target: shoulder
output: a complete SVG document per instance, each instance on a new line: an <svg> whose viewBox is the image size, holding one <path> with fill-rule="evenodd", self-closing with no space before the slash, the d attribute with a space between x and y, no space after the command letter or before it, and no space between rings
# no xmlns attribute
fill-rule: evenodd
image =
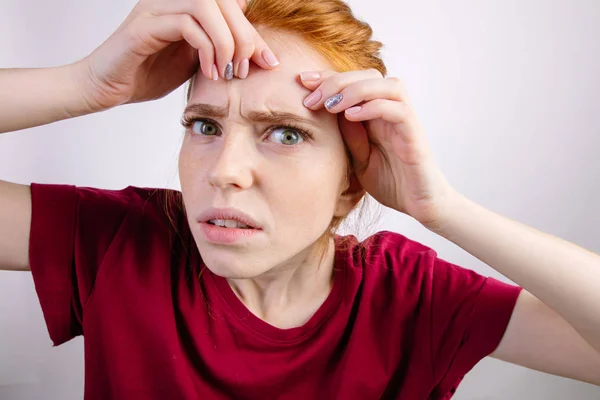
<svg viewBox="0 0 600 400"><path fill-rule="evenodd" d="M370 270L397 271L395 272L412 268L422 263L431 262L437 258L437 253L429 247L416 241L412 240L401 234L389 231L381 231L368 237L361 242L354 235L342 236L337 237L338 246L339 250L345 254L350 267L364 269L367 265Z"/></svg>
<svg viewBox="0 0 600 400"><path fill-rule="evenodd" d="M80 214L90 214L99 218L113 216L118 214L141 218L152 219L157 218L161 219L165 217L174 216L182 210L182 205L181 192L169 189L129 186L125 188L116 190L87 187L79 187L75 188Z"/></svg>
<svg viewBox="0 0 600 400"><path fill-rule="evenodd" d="M186 225L185 212L181 192L170 189L129 186L120 190L103 190L91 189L95 192L90 195L98 197L94 200L113 212L122 213L123 217L123 225L128 227L128 231L138 235L145 236L170 232L174 230L180 232Z"/></svg>
<svg viewBox="0 0 600 400"><path fill-rule="evenodd" d="M363 295L370 299L373 305L379 302L386 307L391 307L390 299L396 299L400 302L393 302L396 306L409 307L417 307L416 301L425 293L429 293L431 288L435 270L439 264L436 252L430 248L401 234L387 231L381 231L361 241L352 236L339 237L338 266L345 268L354 286L359 286L363 288Z"/></svg>
<svg viewBox="0 0 600 400"><path fill-rule="evenodd" d="M34 225L52 225L45 222L52 219L53 214L63 216L62 220L75 222L78 232L85 233L84 237L90 240L96 240L100 237L112 237L126 226L132 226L137 230L150 231L162 226L167 228L171 226L180 225L183 221L183 206L180 192L168 189L129 186L122 189L108 189L60 184L48 184L32 183L31 187Z"/></svg>
<svg viewBox="0 0 600 400"><path fill-rule="evenodd" d="M47 206L49 202L53 207L68 206L74 204L78 207L89 207L104 211L106 210L125 211L131 208L143 206L149 202L152 204L158 205L166 199L181 203L181 193L175 190L155 188L150 188L131 186L121 189L105 189L94 187L79 186L64 184L55 184L33 183L31 185L32 196L32 200L38 200L39 206Z"/></svg>

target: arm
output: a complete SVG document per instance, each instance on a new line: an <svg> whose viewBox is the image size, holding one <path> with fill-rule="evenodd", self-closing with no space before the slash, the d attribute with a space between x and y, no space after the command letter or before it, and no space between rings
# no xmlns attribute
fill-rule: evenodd
<svg viewBox="0 0 600 400"><path fill-rule="evenodd" d="M424 226L450 240L526 289L519 297L503 339L494 355L505 360L581 380L600 384L600 257L565 241L537 231L486 210L458 194L445 178L435 162L422 127L410 103L406 89L399 79L381 76L376 70L342 72L322 71L319 79L303 82L304 86L312 91L320 90L321 100L309 107L312 111L324 107L324 101L339 92L342 100L326 109L332 113L339 113L340 131L351 154L354 174L360 186L382 204L413 217Z"/></svg>
<svg viewBox="0 0 600 400"><path fill-rule="evenodd" d="M61 67L32 69L0 69L0 133L19 130L104 110L124 104L158 99L173 91L191 78L198 70L199 64L206 78L225 77L226 66L233 60L238 64L247 59L264 69L272 69L277 63L270 58L271 64L262 55L273 53L256 30L237 8L246 6L244 2L228 4L220 8L211 7L208 3L201 7L194 3L180 0L162 4L157 8L153 1L139 1L126 20L106 41L87 57L75 63ZM0 180L0 269L23 270L29 269L28 254L32 206L30 187L8 183ZM237 75L244 78L248 75L238 67ZM214 74L213 65L219 65L220 75ZM248 37L253 37L249 44Z"/></svg>
<svg viewBox="0 0 600 400"><path fill-rule="evenodd" d="M457 194L452 196L446 209L452 211L444 214L442 221L433 231L453 242L525 289L519 297L505 335L493 357L543 371L600 385L600 256L567 242L518 223L494 213Z"/></svg>
<svg viewBox="0 0 600 400"><path fill-rule="evenodd" d="M0 129L0 133L20 130L90 113L97 111L86 100L82 89L83 85L82 69L77 63L59 67L34 69L0 69Z"/></svg>
<svg viewBox="0 0 600 400"><path fill-rule="evenodd" d="M32 205L30 187L26 185L22 185L6 182L0 180L0 270L29 270L29 257L28 255Z"/></svg>
<svg viewBox="0 0 600 400"><path fill-rule="evenodd" d="M565 319L526 290L522 290L518 298L510 320L499 346L490 356L494 358L509 362L539 371L594 384L600 386L600 356Z"/></svg>
<svg viewBox="0 0 600 400"><path fill-rule="evenodd" d="M18 69L0 70L0 133L19 130L93 112L84 99L79 80L80 70L74 64L61 67L42 69ZM28 254L31 217L31 195L29 186L11 183L0 180L0 270L29 270L29 258Z"/></svg>

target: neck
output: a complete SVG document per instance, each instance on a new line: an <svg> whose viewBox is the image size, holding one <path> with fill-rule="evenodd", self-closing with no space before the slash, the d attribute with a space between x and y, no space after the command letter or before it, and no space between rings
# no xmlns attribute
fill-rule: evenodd
<svg viewBox="0 0 600 400"><path fill-rule="evenodd" d="M322 304L330 293L332 287L335 252L335 245L333 239L330 239L324 253L316 254L314 246L305 250L284 264L271 269L266 273L254 278L244 279L227 279L230 285L235 293L249 310L258 317L274 326L284 329L300 326L307 322Z"/></svg>

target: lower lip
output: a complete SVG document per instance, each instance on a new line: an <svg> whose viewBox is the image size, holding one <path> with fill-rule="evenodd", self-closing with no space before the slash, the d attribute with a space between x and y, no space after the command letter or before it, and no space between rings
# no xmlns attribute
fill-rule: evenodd
<svg viewBox="0 0 600 400"><path fill-rule="evenodd" d="M205 222L201 222L200 225L205 236L211 242L221 244L232 244L242 239L252 237L262 232L262 229L252 229L230 228L226 228L218 226Z"/></svg>

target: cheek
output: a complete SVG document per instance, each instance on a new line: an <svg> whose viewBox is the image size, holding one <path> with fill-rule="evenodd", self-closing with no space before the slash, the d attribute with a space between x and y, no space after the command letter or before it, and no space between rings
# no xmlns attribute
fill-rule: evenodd
<svg viewBox="0 0 600 400"><path fill-rule="evenodd" d="M203 154L188 143L186 143L188 139L186 138L180 150L178 160L178 167L179 175L182 191L185 197L186 193L195 192L202 186L198 184L203 178L203 171L201 167L206 164Z"/></svg>
<svg viewBox="0 0 600 400"><path fill-rule="evenodd" d="M327 218L332 217L341 190L341 186L346 173L345 165L334 157L330 156L329 160L322 158L301 163L288 168L272 168L269 192L275 194L271 207L278 207L282 214L286 214L295 219L301 219L305 222L312 217Z"/></svg>

